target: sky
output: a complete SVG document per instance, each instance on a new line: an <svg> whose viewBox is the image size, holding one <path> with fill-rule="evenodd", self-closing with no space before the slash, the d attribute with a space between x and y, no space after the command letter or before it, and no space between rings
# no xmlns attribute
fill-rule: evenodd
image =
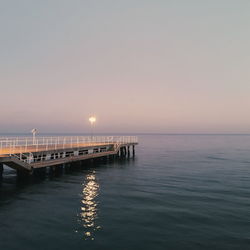
<svg viewBox="0 0 250 250"><path fill-rule="evenodd" d="M28 132L34 127L43 133L90 133L89 116L94 114L97 118L95 133L250 133L250 0L244 0L121 0L21 0L0 0L0 133L21 133Z"/></svg>

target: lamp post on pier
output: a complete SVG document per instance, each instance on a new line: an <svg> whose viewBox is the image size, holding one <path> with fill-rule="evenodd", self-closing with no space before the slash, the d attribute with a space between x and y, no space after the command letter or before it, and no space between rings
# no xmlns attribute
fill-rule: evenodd
<svg viewBox="0 0 250 250"><path fill-rule="evenodd" d="M36 136L36 135L38 131L38 130L34 128L34 129L31 130L31 132L33 136L33 146L35 144Z"/></svg>
<svg viewBox="0 0 250 250"><path fill-rule="evenodd" d="M96 117L92 116L90 118L89 116L89 121L91 125L91 137L93 140L93 133L94 125L96 121Z"/></svg>

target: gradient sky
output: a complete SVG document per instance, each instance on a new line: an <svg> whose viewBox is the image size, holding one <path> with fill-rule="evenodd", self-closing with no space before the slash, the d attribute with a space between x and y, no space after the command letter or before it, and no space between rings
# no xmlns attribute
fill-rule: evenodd
<svg viewBox="0 0 250 250"><path fill-rule="evenodd" d="M0 132L29 132L31 128L36 127L42 132L89 132L88 116L94 113L97 117L96 132L122 132L193 133L250 133L250 0L153 0L149 1L129 0L52 0L0 0L0 84L1 88L0 103Z"/></svg>

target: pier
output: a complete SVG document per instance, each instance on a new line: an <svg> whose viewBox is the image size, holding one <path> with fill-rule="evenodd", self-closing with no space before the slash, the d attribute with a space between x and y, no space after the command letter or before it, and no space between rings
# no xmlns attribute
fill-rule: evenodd
<svg viewBox="0 0 250 250"><path fill-rule="evenodd" d="M135 147L138 143L138 138L134 136L76 136L72 137L64 136L58 137L39 137L35 138L30 137L0 138L0 177L2 177L4 165L16 170L18 175L32 175L37 170L46 170L46 167L50 167L56 170L56 168L60 169L66 164L90 159L103 158L126 157L135 156Z"/></svg>

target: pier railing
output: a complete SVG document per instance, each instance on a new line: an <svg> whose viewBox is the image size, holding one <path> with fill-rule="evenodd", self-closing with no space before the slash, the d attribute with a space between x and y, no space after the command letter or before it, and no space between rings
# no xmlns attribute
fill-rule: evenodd
<svg viewBox="0 0 250 250"><path fill-rule="evenodd" d="M96 145L105 144L112 144L117 145L129 143L138 143L138 138L135 136L72 136L74 137L66 136L61 136L57 137L20 137L0 138L0 154L7 154L22 153L32 151L37 151L35 152L41 151L61 149L67 148L71 148Z"/></svg>

